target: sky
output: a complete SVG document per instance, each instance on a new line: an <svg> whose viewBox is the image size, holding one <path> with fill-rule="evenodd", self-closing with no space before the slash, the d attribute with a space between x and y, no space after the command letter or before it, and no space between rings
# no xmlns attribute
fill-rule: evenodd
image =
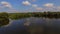
<svg viewBox="0 0 60 34"><path fill-rule="evenodd" d="M53 11L51 12L55 11L58 12L56 11L60 11L60 0L0 0L0 12L40 12L49 11Z"/></svg>

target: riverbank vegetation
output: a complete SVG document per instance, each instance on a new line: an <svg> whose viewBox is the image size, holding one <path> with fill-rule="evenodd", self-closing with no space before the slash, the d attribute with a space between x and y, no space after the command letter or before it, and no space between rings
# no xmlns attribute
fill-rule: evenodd
<svg viewBox="0 0 60 34"><path fill-rule="evenodd" d="M7 25L9 22L9 18L7 17L9 17L8 13L2 12L4 13L0 13L0 26Z"/></svg>
<svg viewBox="0 0 60 34"><path fill-rule="evenodd" d="M9 13L9 18L14 19L18 19L31 17L40 17L51 18L60 18L60 12L32 12L28 13Z"/></svg>
<svg viewBox="0 0 60 34"><path fill-rule="evenodd" d="M0 13L0 18L4 17L2 18L4 18L17 19L25 18L32 17L39 17L52 18L60 18L60 12L35 12L23 13L9 13L4 12Z"/></svg>
<svg viewBox="0 0 60 34"><path fill-rule="evenodd" d="M29 18L30 17L60 18L60 12L6 13L6 12L0 13L0 28L1 26L9 24L9 19L17 20L16 19L21 19L21 18ZM55 26L53 24L51 25L51 23L49 23L50 21L47 22L47 24L49 23L48 27L47 25L45 25L45 23L43 24L42 23L39 24L39 23L35 23L33 22L33 23L31 23L31 25L29 27L25 26L27 28L27 30L23 30L24 33L23 34L27 33L27 34L49 34L50 32L51 34L55 34L54 32L56 31L52 31L53 29L52 27L54 27L55 28ZM44 21L44 20L43 21ZM51 25L51 26L50 25ZM51 28L52 28L52 29ZM51 30L50 30L51 29Z"/></svg>
<svg viewBox="0 0 60 34"><path fill-rule="evenodd" d="M9 19L15 20L18 19L24 18L35 17L39 17L52 18L60 18L60 12L35 12L23 13L9 13L3 12L1 13L0 14L0 26L5 25L9 23Z"/></svg>

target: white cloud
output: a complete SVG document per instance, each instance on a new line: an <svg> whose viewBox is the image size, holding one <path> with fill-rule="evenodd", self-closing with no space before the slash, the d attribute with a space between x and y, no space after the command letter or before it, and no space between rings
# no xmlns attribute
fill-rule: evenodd
<svg viewBox="0 0 60 34"><path fill-rule="evenodd" d="M33 3L32 7L38 7L38 5L34 4Z"/></svg>
<svg viewBox="0 0 60 34"><path fill-rule="evenodd" d="M37 7L36 10L43 10L43 8Z"/></svg>
<svg viewBox="0 0 60 34"><path fill-rule="evenodd" d="M48 7L53 7L55 5L52 3L46 3L48 4L44 4L43 6Z"/></svg>
<svg viewBox="0 0 60 34"><path fill-rule="evenodd" d="M23 1L22 4L26 6L30 5L32 4L28 1Z"/></svg>
<svg viewBox="0 0 60 34"><path fill-rule="evenodd" d="M3 9L4 7L5 6L0 6L0 9Z"/></svg>
<svg viewBox="0 0 60 34"><path fill-rule="evenodd" d="M37 0L32 0L34 2Z"/></svg>
<svg viewBox="0 0 60 34"><path fill-rule="evenodd" d="M60 9L60 6L58 6L57 9Z"/></svg>
<svg viewBox="0 0 60 34"><path fill-rule="evenodd" d="M55 9L58 11L60 11L60 6L56 6Z"/></svg>
<svg viewBox="0 0 60 34"><path fill-rule="evenodd" d="M2 1L1 4L5 7L12 8L12 5L8 2Z"/></svg>
<svg viewBox="0 0 60 34"><path fill-rule="evenodd" d="M32 8L33 7L37 10L42 10L44 9L40 7L39 8L37 4L32 4Z"/></svg>

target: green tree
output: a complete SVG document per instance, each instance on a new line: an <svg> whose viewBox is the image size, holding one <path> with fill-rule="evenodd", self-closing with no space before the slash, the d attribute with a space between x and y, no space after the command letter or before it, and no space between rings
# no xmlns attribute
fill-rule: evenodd
<svg viewBox="0 0 60 34"><path fill-rule="evenodd" d="M2 13L0 13L0 26L5 25L9 23L9 18L7 17L9 17L8 14L9 13L4 12Z"/></svg>

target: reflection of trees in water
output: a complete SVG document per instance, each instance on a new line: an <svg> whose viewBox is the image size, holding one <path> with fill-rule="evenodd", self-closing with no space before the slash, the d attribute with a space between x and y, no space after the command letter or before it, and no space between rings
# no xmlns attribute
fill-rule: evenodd
<svg viewBox="0 0 60 34"><path fill-rule="evenodd" d="M24 26L29 26L30 24L30 20L31 19L27 18L25 24L24 22Z"/></svg>
<svg viewBox="0 0 60 34"><path fill-rule="evenodd" d="M54 22L56 22L56 19L45 19L44 23L43 24L39 23L32 23L28 26L27 27L27 31L31 34L60 34L60 27L55 24L58 24Z"/></svg>
<svg viewBox="0 0 60 34"><path fill-rule="evenodd" d="M8 13L7 13L3 12L5 13L0 13L0 26L6 25L10 23L9 22Z"/></svg>
<svg viewBox="0 0 60 34"><path fill-rule="evenodd" d="M29 20L28 18L27 21L31 24L28 26L27 27L28 30L27 31L31 34L44 34L43 31L44 33L44 29L43 24L36 23L37 18L32 18Z"/></svg>
<svg viewBox="0 0 60 34"><path fill-rule="evenodd" d="M44 31L42 30L44 30L42 25L38 25L37 23L33 23L28 27L28 32L29 30L30 34L43 34Z"/></svg>

